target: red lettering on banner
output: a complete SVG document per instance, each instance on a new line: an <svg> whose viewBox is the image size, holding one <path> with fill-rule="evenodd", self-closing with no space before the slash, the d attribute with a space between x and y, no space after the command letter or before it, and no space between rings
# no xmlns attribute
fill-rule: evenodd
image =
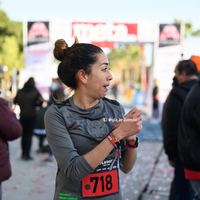
<svg viewBox="0 0 200 200"><path fill-rule="evenodd" d="M105 48L114 49L115 47L115 42L108 42L106 41L102 42L98 42L92 41L91 44L95 45L101 48Z"/></svg>
<svg viewBox="0 0 200 200"><path fill-rule="evenodd" d="M137 24L132 24L124 23L122 24L126 26L128 30L128 34L130 35L131 34L137 35ZM116 24L115 22L114 25L118 25L118 23Z"/></svg>
<svg viewBox="0 0 200 200"><path fill-rule="evenodd" d="M49 52L51 50L49 50L36 49L32 50L28 50L27 53L36 54L44 54Z"/></svg>
<svg viewBox="0 0 200 200"><path fill-rule="evenodd" d="M175 40L180 40L180 34L176 27L177 26L171 25L166 25L163 29L161 33L159 38L160 40L164 40L169 38L173 38Z"/></svg>
<svg viewBox="0 0 200 200"><path fill-rule="evenodd" d="M81 40L93 41L98 42L102 42L106 41L131 42L137 41L137 24L117 23L97 23L77 22L72 22L72 37L77 36Z"/></svg>
<svg viewBox="0 0 200 200"><path fill-rule="evenodd" d="M40 22L37 22L32 25L30 31L29 29L28 36L29 38L39 36L47 37L49 36L49 32L47 28L44 23Z"/></svg>

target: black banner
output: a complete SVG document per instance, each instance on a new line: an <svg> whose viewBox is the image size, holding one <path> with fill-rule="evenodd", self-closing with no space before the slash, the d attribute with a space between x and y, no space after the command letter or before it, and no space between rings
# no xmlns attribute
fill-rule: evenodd
<svg viewBox="0 0 200 200"><path fill-rule="evenodd" d="M159 47L170 46L175 45L179 45L180 43L180 24L160 24L159 30L160 28L159 35Z"/></svg>
<svg viewBox="0 0 200 200"><path fill-rule="evenodd" d="M28 47L30 45L42 43L47 42L49 42L49 22L28 22L28 30L27 43Z"/></svg>

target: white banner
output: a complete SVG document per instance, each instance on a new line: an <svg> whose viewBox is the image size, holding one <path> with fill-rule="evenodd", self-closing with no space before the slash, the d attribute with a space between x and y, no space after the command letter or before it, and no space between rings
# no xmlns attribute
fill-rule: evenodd
<svg viewBox="0 0 200 200"><path fill-rule="evenodd" d="M49 88L51 84L52 78L53 77L55 77L56 70L57 68L57 64L53 65L52 47L50 43L43 43L41 44L33 45L25 47L25 72L26 80L30 77L34 77L36 84L36 86L40 91L46 98L49 98Z"/></svg>
<svg viewBox="0 0 200 200"><path fill-rule="evenodd" d="M159 48L157 51L156 62L155 61L154 72L154 78L158 80L159 88L159 101L162 103L164 103L172 87L172 80L174 76L175 75L174 70L176 66L181 59L181 46L179 45L174 45L176 46L171 46Z"/></svg>

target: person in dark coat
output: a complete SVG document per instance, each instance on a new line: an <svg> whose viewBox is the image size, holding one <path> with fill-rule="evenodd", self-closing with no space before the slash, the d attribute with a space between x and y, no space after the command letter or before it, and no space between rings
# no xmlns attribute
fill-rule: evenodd
<svg viewBox="0 0 200 200"><path fill-rule="evenodd" d="M47 106L43 106L43 105L39 108L38 108L37 112L36 123L33 131L36 136L38 137L39 141L39 150L38 148L37 153L43 153L45 149L44 142L46 138L46 133L44 123L44 115L47 109Z"/></svg>
<svg viewBox="0 0 200 200"><path fill-rule="evenodd" d="M23 88L17 92L17 94L14 100L14 104L18 104L20 107L20 122L23 128L22 143L21 142L22 148L22 159L28 161L26 160L31 160L33 159L30 155L31 144L34 126L35 126L37 112L36 111L37 102L44 102L47 100L44 100L40 93L36 88L35 85L35 81L33 77L29 78L27 82L25 83Z"/></svg>
<svg viewBox="0 0 200 200"><path fill-rule="evenodd" d="M37 151L38 153L42 153L47 152L49 153L49 156L45 159L42 161L47 162L52 162L53 160L53 155L51 150L49 146L50 145L44 145L44 141L46 138L46 134L44 122L44 116L48 108L49 107L44 105L40 107L37 114L36 125L34 129L34 134L39 137L39 149Z"/></svg>
<svg viewBox="0 0 200 200"><path fill-rule="evenodd" d="M159 108L158 110L159 106L159 99L158 95L159 91L157 78L154 82L153 93L152 91L153 101L153 118L156 119L159 117Z"/></svg>
<svg viewBox="0 0 200 200"><path fill-rule="evenodd" d="M178 135L178 145L179 155L182 162L183 162L185 174L186 179L190 180L192 186L194 190L196 195L195 199L200 199L200 80L191 90L188 94L188 95L183 106L183 110L180 119Z"/></svg>
<svg viewBox="0 0 200 200"><path fill-rule="evenodd" d="M183 105L187 95L191 88L196 84L198 80L197 73L197 69L196 65L193 61L189 60L184 60L179 62L175 68L175 76L178 82L178 86L173 87L168 96L164 105L162 117L162 121L163 139L165 152L168 156L169 164L173 167L175 167L174 180L176 196L182 200L188 200L193 199L194 193L191 186L189 181L185 178L183 165L179 158L178 153L178 125Z"/></svg>
<svg viewBox="0 0 200 200"><path fill-rule="evenodd" d="M12 111L12 103L8 108L8 104L4 99L0 98L0 200L1 198L1 183L6 180L11 176L11 166L9 156L9 148L8 141L10 141L14 140L18 138L22 135L22 127L20 123L13 112Z"/></svg>

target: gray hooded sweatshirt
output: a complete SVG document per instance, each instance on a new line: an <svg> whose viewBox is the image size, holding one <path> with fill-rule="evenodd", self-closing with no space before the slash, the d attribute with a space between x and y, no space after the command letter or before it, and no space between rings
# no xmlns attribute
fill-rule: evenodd
<svg viewBox="0 0 200 200"><path fill-rule="evenodd" d="M64 199L68 200L93 199L97 200L101 199L110 200L121 200L122 198L119 183L118 168L122 167L121 158L119 166L119 160L114 158L117 156L114 148L107 157L95 170L88 164L83 155L89 152L93 149L113 131L114 122L124 118L124 108L116 101L107 99L107 98L100 99L99 103L93 107L88 109L81 109L74 104L71 96L68 100L61 104L53 104L50 106L45 114L45 126L47 139L50 147L57 162L58 168L56 178L56 184L54 200ZM125 139L120 141L121 156L126 150Z"/></svg>

